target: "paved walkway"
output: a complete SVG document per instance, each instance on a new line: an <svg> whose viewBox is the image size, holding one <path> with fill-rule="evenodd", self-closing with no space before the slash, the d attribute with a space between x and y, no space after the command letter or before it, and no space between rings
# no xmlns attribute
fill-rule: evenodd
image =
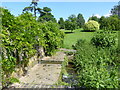
<svg viewBox="0 0 120 90"><path fill-rule="evenodd" d="M44 87L45 88L50 88L51 86L52 85L56 83L57 83L61 70L61 66L62 68L61 64L49 64L45 63L47 64L36 64L34 67L29 70L27 75L22 77L18 80L20 80L20 83L15 83L11 86L13 86L17 88L39 88L37 87L42 88ZM64 61L65 54L62 52L57 52L56 55L55 55L51 57L47 57L43 58L43 60L47 60L58 61Z"/></svg>

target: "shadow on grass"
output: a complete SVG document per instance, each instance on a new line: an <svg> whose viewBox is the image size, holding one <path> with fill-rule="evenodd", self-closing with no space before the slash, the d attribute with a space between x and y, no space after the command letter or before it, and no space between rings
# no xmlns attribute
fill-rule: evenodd
<svg viewBox="0 0 120 90"><path fill-rule="evenodd" d="M63 32L66 34L71 34L75 32L73 32Z"/></svg>
<svg viewBox="0 0 120 90"><path fill-rule="evenodd" d="M95 32L97 30L81 30L81 32Z"/></svg>

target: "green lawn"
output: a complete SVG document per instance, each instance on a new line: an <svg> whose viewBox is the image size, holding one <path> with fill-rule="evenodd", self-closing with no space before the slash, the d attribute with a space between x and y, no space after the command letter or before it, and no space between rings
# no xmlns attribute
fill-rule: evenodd
<svg viewBox="0 0 120 90"><path fill-rule="evenodd" d="M64 44L63 48L72 49L72 45L74 45L77 41L77 40L81 39L85 39L86 41L90 42L90 41L94 34L94 32L81 32L81 30L80 29L74 30L72 34L71 31L72 30L60 30L63 31L66 33L65 36L64 40Z"/></svg>
<svg viewBox="0 0 120 90"><path fill-rule="evenodd" d="M94 36L95 32L82 32L82 29L76 29L78 30L74 30L72 33L71 30L60 30L66 33L65 34L65 35L63 48L72 49L72 45L73 45L78 41L76 40L83 39L84 39L88 42L90 42L91 38ZM118 31L113 31L116 32L112 34L115 35L115 33L118 37ZM101 31L103 30L98 30Z"/></svg>

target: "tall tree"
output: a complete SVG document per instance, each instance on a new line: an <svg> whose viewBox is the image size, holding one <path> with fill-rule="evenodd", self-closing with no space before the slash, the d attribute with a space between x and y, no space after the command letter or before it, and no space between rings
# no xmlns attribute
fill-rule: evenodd
<svg viewBox="0 0 120 90"><path fill-rule="evenodd" d="M77 17L77 26L80 28L82 28L85 22L83 15L79 13Z"/></svg>
<svg viewBox="0 0 120 90"><path fill-rule="evenodd" d="M100 27L100 29L105 29L105 27L107 23L106 18L104 16L100 16L102 17L99 19Z"/></svg>
<svg viewBox="0 0 120 90"><path fill-rule="evenodd" d="M76 15L73 14L68 17L68 21L75 22L76 24L77 17L76 19Z"/></svg>
<svg viewBox="0 0 120 90"><path fill-rule="evenodd" d="M59 26L60 24L60 29L64 29L65 27L64 19L61 17L58 22Z"/></svg>
<svg viewBox="0 0 120 90"><path fill-rule="evenodd" d="M93 15L94 16L90 17L88 21L91 20L93 20L99 22L99 18L98 17Z"/></svg>
<svg viewBox="0 0 120 90"><path fill-rule="evenodd" d="M111 14L114 15L118 15L120 19L120 2L119 0L118 5L115 5L111 10Z"/></svg>
<svg viewBox="0 0 120 90"><path fill-rule="evenodd" d="M52 10L51 9L47 7L43 7L43 8L44 9L39 12L41 13L38 19L38 21L43 22L49 21L56 22L56 18L55 20L54 15L53 16L51 12Z"/></svg>
<svg viewBox="0 0 120 90"><path fill-rule="evenodd" d="M37 12L39 12L40 13L42 9L37 6L38 5L38 1L37 3L38 0L32 0L31 4L30 5L30 6L24 8L23 11L24 12L25 11L29 11L33 12L35 17L36 17Z"/></svg>
<svg viewBox="0 0 120 90"><path fill-rule="evenodd" d="M69 16L67 20L68 22L69 20L69 23L67 22L69 24L68 27L70 24L70 29L73 30L77 29L77 19L76 15L73 14Z"/></svg>
<svg viewBox="0 0 120 90"><path fill-rule="evenodd" d="M65 29L67 30L71 30L71 32L76 29L76 24L75 23L68 20L66 20L65 23Z"/></svg>

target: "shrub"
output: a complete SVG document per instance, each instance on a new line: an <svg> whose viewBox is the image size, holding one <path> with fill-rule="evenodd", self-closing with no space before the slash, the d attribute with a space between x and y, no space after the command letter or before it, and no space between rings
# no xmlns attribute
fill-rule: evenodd
<svg viewBox="0 0 120 90"><path fill-rule="evenodd" d="M99 23L98 22L93 20L89 20L86 24L85 22L84 28L83 26L84 31L94 31L99 30Z"/></svg>
<svg viewBox="0 0 120 90"><path fill-rule="evenodd" d="M118 15L111 15L110 17L106 17L106 18L103 16L101 17L99 21L100 25L100 29L107 30L112 30L113 31L114 30L119 31L120 29L120 21Z"/></svg>
<svg viewBox="0 0 120 90"><path fill-rule="evenodd" d="M57 49L61 47L63 43L64 35L64 33L63 32L59 30L59 25L56 23L51 22L47 22L42 25L43 28L42 29L44 34L45 46L43 46L45 50L45 54L48 55L52 55L56 50Z"/></svg>
<svg viewBox="0 0 120 90"><path fill-rule="evenodd" d="M75 22L65 21L65 29L67 30L71 30L71 32L77 28L77 26Z"/></svg>
<svg viewBox="0 0 120 90"><path fill-rule="evenodd" d="M75 45L72 45L72 48L76 50L81 46L85 44L85 40L81 39L79 39Z"/></svg>
<svg viewBox="0 0 120 90"><path fill-rule="evenodd" d="M107 32L100 32L102 33L98 32L91 40L91 43L97 47L99 46L100 47L112 47L116 45L117 41L117 39L115 35L114 36L111 32L105 31Z"/></svg>
<svg viewBox="0 0 120 90"><path fill-rule="evenodd" d="M107 48L105 49L99 49L92 45L86 42L85 42L82 46L79 42L77 46L78 46L77 51L74 58L74 63L76 67L76 69L78 73L78 86L80 86L88 88L118 88L119 85L118 80L119 76L118 78L118 68L114 62L112 60L114 59L111 59L116 57L110 53ZM111 65L110 67L111 63L113 63L112 68Z"/></svg>
<svg viewBox="0 0 120 90"><path fill-rule="evenodd" d="M2 49L1 55L2 59L2 61L0 61L0 64L2 64L2 69L3 67L2 74L3 72L2 81L3 87L5 87L9 85L9 83L15 81L14 77L12 78L11 79L11 75L14 71L16 66L17 67L22 67L23 69L28 65L29 59L37 53L37 47L43 46L44 47L47 54L48 55L54 54L52 53L56 51L57 47L58 49L62 45L64 36L64 33L59 30L58 24L50 22L42 23L37 22L35 18L32 14L27 12L25 13L23 13L17 17L12 16L8 10L6 9L2 9L0 8L2 11L2 20L4 20L4 22L2 24L2 30L0 36L1 43Z"/></svg>

